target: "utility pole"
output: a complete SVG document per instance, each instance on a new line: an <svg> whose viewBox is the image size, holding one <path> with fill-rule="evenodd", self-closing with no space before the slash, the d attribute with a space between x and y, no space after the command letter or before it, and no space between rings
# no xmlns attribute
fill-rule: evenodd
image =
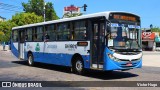
<svg viewBox="0 0 160 90"><path fill-rule="evenodd" d="M45 9L46 3L44 0L44 8L43 6L44 12L44 23L45 21L45 16L46 18L45 14L45 11L46 7Z"/></svg>

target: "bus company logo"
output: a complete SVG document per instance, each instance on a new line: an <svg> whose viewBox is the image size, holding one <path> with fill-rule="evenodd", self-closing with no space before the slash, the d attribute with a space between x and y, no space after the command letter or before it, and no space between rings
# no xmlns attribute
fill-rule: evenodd
<svg viewBox="0 0 160 90"><path fill-rule="evenodd" d="M77 49L77 44L65 44L65 48L72 48Z"/></svg>
<svg viewBox="0 0 160 90"><path fill-rule="evenodd" d="M69 50L70 51L75 51L73 50L77 49L77 44L65 44L65 48Z"/></svg>
<svg viewBox="0 0 160 90"><path fill-rule="evenodd" d="M32 49L33 48L29 43L27 46L27 49Z"/></svg>
<svg viewBox="0 0 160 90"><path fill-rule="evenodd" d="M38 42L36 45L35 51L38 51L36 52L40 51L40 46Z"/></svg>
<svg viewBox="0 0 160 90"><path fill-rule="evenodd" d="M54 49L58 48L57 47L57 45L48 45L47 48Z"/></svg>

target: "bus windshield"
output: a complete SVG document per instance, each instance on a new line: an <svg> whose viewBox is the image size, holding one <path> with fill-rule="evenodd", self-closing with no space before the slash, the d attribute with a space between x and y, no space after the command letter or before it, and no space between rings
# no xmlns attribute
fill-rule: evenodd
<svg viewBox="0 0 160 90"><path fill-rule="evenodd" d="M138 39L139 41L140 36L139 38L139 34L140 26L136 25L123 24L113 23L111 25L111 32L110 36L111 34L111 39L113 44L110 46L108 47L112 47L114 49L130 49L135 50L140 49L140 45Z"/></svg>

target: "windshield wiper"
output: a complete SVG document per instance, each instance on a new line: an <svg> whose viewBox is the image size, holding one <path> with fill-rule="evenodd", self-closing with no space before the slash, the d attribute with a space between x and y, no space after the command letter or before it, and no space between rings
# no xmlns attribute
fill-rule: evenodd
<svg viewBox="0 0 160 90"><path fill-rule="evenodd" d="M139 48L141 48L141 47L138 42L138 40L135 42L137 43Z"/></svg>

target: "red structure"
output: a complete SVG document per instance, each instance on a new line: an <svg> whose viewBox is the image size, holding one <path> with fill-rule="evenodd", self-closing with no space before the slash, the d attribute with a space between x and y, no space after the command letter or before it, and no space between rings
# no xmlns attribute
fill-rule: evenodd
<svg viewBox="0 0 160 90"><path fill-rule="evenodd" d="M155 37L155 33L151 32L142 32L142 49L144 50L148 50L152 51L153 49Z"/></svg>
<svg viewBox="0 0 160 90"><path fill-rule="evenodd" d="M149 32L143 32L142 35L142 40L147 40L148 41L153 40L154 42L155 37L155 33Z"/></svg>
<svg viewBox="0 0 160 90"><path fill-rule="evenodd" d="M65 7L64 6L64 11L77 11L78 13L79 7L76 7L73 5Z"/></svg>

